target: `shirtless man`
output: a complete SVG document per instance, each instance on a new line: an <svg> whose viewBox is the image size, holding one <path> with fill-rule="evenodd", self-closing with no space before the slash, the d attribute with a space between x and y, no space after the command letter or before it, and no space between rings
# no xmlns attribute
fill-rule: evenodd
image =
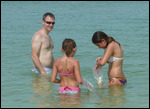
<svg viewBox="0 0 150 109"><path fill-rule="evenodd" d="M41 29L34 34L32 38L32 53L31 57L33 61L34 65L33 66L32 71L36 73L40 73L41 71L41 74L45 75L49 75L51 74L54 61L54 59L52 54L53 44L51 37L49 35L50 31L53 29L55 22L55 18L53 14L51 13L45 13L43 16L42 22L43 26L42 29Z"/></svg>

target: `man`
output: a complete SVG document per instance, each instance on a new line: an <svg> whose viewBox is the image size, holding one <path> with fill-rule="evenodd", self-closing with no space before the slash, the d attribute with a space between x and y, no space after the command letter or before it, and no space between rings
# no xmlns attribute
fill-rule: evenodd
<svg viewBox="0 0 150 109"><path fill-rule="evenodd" d="M55 22L55 16L51 13L48 12L43 15L42 23L43 25L42 29L41 29L34 34L32 38L32 53L31 57L33 61L34 64L33 67L32 71L36 73L40 73L41 71L41 74L45 75L49 75L51 74L54 61L53 55L52 55L53 43L50 36L49 35L50 31L53 29Z"/></svg>

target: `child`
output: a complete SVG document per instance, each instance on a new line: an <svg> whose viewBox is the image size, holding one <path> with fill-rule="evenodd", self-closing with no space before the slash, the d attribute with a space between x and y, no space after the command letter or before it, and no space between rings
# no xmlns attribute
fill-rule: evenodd
<svg viewBox="0 0 150 109"><path fill-rule="evenodd" d="M64 56L55 60L53 67L52 75L51 77L51 81L55 83L60 83L60 86L58 90L59 90L59 93L76 93L80 92L80 89L78 84L76 83L83 84L83 80L80 73L79 61L73 58L74 55L76 51L76 44L74 40L70 39L65 39L62 44L62 52L64 52ZM56 78L57 74L57 72L59 72L60 80Z"/></svg>
<svg viewBox="0 0 150 109"><path fill-rule="evenodd" d="M97 70L100 66L104 66L107 63L109 63L108 75L109 81L107 84L108 86L111 85L122 85L127 83L127 81L122 70L123 60L123 55L124 51L121 45L117 42L111 37L107 36L104 32L100 31L96 31L98 32L95 32L92 38L92 42L97 46L100 48L106 49L103 57L98 57L96 60L97 64L96 68Z"/></svg>

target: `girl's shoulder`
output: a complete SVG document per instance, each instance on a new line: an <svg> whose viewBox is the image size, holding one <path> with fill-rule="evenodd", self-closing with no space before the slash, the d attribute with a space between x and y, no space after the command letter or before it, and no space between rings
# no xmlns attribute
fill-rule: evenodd
<svg viewBox="0 0 150 109"><path fill-rule="evenodd" d="M57 65L60 60L60 58L57 58L54 62L55 65Z"/></svg>
<svg viewBox="0 0 150 109"><path fill-rule="evenodd" d="M75 62L79 61L78 60L74 58L70 58L70 61Z"/></svg>
<svg viewBox="0 0 150 109"><path fill-rule="evenodd" d="M59 57L61 58L58 58L54 61L57 63L62 60L63 60L63 57ZM79 61L76 59L71 57L69 60L73 62L75 61Z"/></svg>
<svg viewBox="0 0 150 109"><path fill-rule="evenodd" d="M107 45L109 46L115 46L117 43L114 41L113 41L109 44Z"/></svg>
<svg viewBox="0 0 150 109"><path fill-rule="evenodd" d="M115 48L116 44L113 40L112 42L108 44L107 49L106 47L105 51L110 51L111 49L111 51Z"/></svg>
<svg viewBox="0 0 150 109"><path fill-rule="evenodd" d="M55 61L55 62L60 60L60 58L57 58Z"/></svg>
<svg viewBox="0 0 150 109"><path fill-rule="evenodd" d="M76 59L72 57L70 57L69 61L71 62L69 63L75 64L79 64L79 61Z"/></svg>
<svg viewBox="0 0 150 109"><path fill-rule="evenodd" d="M108 43L108 47L112 49L112 48L116 49L116 46L117 48L121 46L121 44L120 46L117 42L113 41L109 44Z"/></svg>

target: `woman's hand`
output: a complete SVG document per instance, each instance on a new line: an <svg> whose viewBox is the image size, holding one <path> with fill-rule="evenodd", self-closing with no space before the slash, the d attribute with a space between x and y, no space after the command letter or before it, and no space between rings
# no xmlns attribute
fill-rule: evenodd
<svg viewBox="0 0 150 109"><path fill-rule="evenodd" d="M101 66L96 65L95 67L95 71L96 70Z"/></svg>
<svg viewBox="0 0 150 109"><path fill-rule="evenodd" d="M100 65L99 61L103 58L102 57L98 57L96 60L96 65L99 66L100 66Z"/></svg>
<svg viewBox="0 0 150 109"><path fill-rule="evenodd" d="M100 61L102 58L103 57L98 57L96 60L96 62L97 64L99 60Z"/></svg>
<svg viewBox="0 0 150 109"><path fill-rule="evenodd" d="M95 70L97 70L100 66L99 62L102 58L103 57L99 57L96 59L96 63Z"/></svg>

